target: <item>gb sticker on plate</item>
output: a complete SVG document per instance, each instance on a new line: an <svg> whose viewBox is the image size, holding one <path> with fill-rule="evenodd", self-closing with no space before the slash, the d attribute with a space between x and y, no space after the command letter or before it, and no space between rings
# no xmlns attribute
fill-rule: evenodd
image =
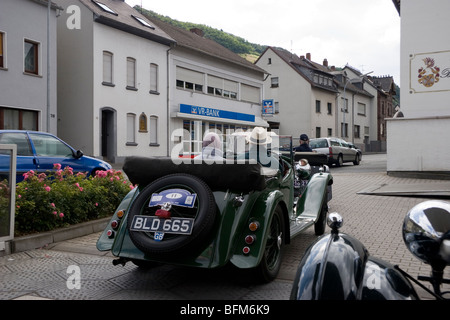
<svg viewBox="0 0 450 320"><path fill-rule="evenodd" d="M157 241L162 241L164 237L164 233L162 232L155 232L154 235L154 240Z"/></svg>

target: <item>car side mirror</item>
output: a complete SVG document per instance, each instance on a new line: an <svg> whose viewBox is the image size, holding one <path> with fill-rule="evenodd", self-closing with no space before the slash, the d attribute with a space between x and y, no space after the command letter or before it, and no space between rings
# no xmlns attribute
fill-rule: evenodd
<svg viewBox="0 0 450 320"><path fill-rule="evenodd" d="M74 159L78 159L80 158L84 155L82 151L80 150L78 150L72 155L76 158Z"/></svg>

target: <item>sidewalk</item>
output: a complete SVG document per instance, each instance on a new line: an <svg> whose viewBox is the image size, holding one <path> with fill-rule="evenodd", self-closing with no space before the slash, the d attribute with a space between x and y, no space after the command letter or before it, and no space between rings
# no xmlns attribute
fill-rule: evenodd
<svg viewBox="0 0 450 320"><path fill-rule="evenodd" d="M56 299L224 299L262 300L283 300L288 299L292 283L300 260L308 246L316 239L313 230L309 229L294 239L286 248L279 277L273 282L265 286L241 287L228 278L216 279L214 272L187 270L177 267L164 266L148 275L138 272L131 263L123 267L112 267L112 254L96 251L95 244L100 234L92 225L88 227L79 225L72 228L74 238L67 238L62 241L55 235L52 242L39 241L35 243L28 239L28 249L23 245L23 251L0 258L0 299L34 298L41 297ZM344 222L341 232L349 234L361 241L372 255L399 266L415 278L419 275L429 275L430 267L416 259L408 250L403 241L401 229L405 215L416 204L436 197L441 198L443 194L450 191L450 181L401 178L388 176L385 172L363 173L358 174L346 172L345 167L334 171L333 198L330 202L330 212L338 212L343 216ZM83 279L84 290L69 292L66 287L67 265L76 264L82 266L83 274L88 279ZM429 295L421 289L417 289L421 298L430 299ZM417 193L425 190L429 198L418 198ZM79 232L82 226L87 234L82 237ZM450 278L450 268L446 269L445 277ZM450 290L450 285L444 285L443 291ZM67 230L58 233L69 235ZM404 190L408 190L408 196L405 196Z"/></svg>

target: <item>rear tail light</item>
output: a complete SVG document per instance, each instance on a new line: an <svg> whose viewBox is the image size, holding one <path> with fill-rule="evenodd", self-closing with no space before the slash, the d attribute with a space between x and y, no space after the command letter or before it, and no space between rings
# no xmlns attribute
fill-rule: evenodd
<svg viewBox="0 0 450 320"><path fill-rule="evenodd" d="M252 221L249 225L249 230L253 232L254 232L259 229L259 222L255 221Z"/></svg>
<svg viewBox="0 0 450 320"><path fill-rule="evenodd" d="M124 210L119 210L117 213L117 217L120 219L122 219L125 213Z"/></svg>
<svg viewBox="0 0 450 320"><path fill-rule="evenodd" d="M333 154L332 147L329 147L329 156L333 156Z"/></svg>
<svg viewBox="0 0 450 320"><path fill-rule="evenodd" d="M110 238L114 238L115 234L116 233L112 230L108 230L107 232L107 236Z"/></svg>
<svg viewBox="0 0 450 320"><path fill-rule="evenodd" d="M250 253L250 248L246 246L246 247L243 248L243 252L246 256L247 255Z"/></svg>
<svg viewBox="0 0 450 320"><path fill-rule="evenodd" d="M254 243L256 239L256 236L254 235L247 235L245 238L245 240L246 244L250 245Z"/></svg>
<svg viewBox="0 0 450 320"><path fill-rule="evenodd" d="M111 223L111 227L115 230L117 230L119 226L119 222L117 220L113 220Z"/></svg>

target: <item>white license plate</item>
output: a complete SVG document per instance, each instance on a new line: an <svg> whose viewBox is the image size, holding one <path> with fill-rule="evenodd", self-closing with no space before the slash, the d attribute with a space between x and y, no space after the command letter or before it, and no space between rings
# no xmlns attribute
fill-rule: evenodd
<svg viewBox="0 0 450 320"><path fill-rule="evenodd" d="M130 229L130 230L134 231L149 232L159 232L173 234L177 234L190 235L192 232L194 221L194 219L190 218L181 218L173 217L169 219L160 219L159 217L149 216L134 216Z"/></svg>

